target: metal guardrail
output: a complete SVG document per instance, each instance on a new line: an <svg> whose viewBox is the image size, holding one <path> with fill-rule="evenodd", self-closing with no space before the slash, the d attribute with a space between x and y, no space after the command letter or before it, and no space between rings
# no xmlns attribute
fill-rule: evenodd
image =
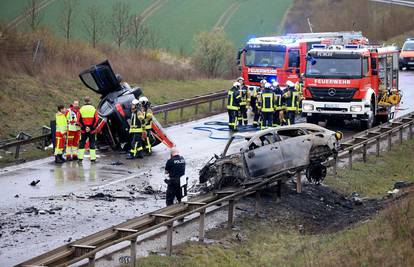
<svg viewBox="0 0 414 267"><path fill-rule="evenodd" d="M410 7L414 7L414 3L413 1L399 0L371 0L369 1L375 2L387 4L390 4L403 6Z"/></svg>
<svg viewBox="0 0 414 267"><path fill-rule="evenodd" d="M163 123L167 125L169 111L180 110L180 115L179 119L182 120L184 116L184 108L195 107L194 111L194 115L199 115L199 105L207 103L209 104L208 110L208 114L212 114L221 112L225 110L225 101L226 91L220 91L220 92L199 96L193 98L176 101L169 103L154 106L153 110L155 114L159 114L163 113ZM15 155L15 159L19 158L21 146L34 143L41 141L45 142L51 138L50 132L38 136L29 138L25 140L15 140L7 142L0 144L0 150L5 150L16 146ZM213 102L218 100L222 100L220 109L216 110L213 110Z"/></svg>
<svg viewBox="0 0 414 267"><path fill-rule="evenodd" d="M85 259L89 259L89 266L95 266L95 255L100 251L125 241L130 241L131 266L135 266L136 262L137 242L138 237L163 227L167 227L167 254L171 256L174 222L197 213L199 217L199 241L203 241L204 237L206 209L215 205L228 202L228 227L234 223L234 213L235 203L239 198L256 193L256 214L260 208L260 191L265 188L276 184L279 198L281 193L281 183L287 176L285 172L276 175L268 179L255 181L240 188L229 188L196 197L190 201L173 205L135 218L126 222L65 245L17 265L18 266L65 266L76 263ZM402 143L404 129L409 129L408 138L413 138L414 112L390 122L357 134L341 143L338 156L329 160L329 164L336 176L339 157L349 156L349 167L352 168L353 155L358 152L362 153L363 161L366 162L368 146L376 144L377 155L379 157L381 141L386 137L388 141L388 150L391 150L393 134L398 133L400 143ZM297 193L301 193L301 169L289 170L290 174L296 172Z"/></svg>

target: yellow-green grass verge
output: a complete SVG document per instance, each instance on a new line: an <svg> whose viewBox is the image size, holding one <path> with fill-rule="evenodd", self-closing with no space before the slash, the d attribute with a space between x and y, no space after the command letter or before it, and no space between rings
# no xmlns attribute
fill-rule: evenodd
<svg viewBox="0 0 414 267"><path fill-rule="evenodd" d="M372 156L368 158L368 164L366 164L359 162L354 163L352 169L345 168L338 170L338 175L336 179L332 176L328 176L325 182L330 187L348 194L354 192L356 192L363 196L370 197L379 197L384 195L388 190L393 189L393 186L396 181L403 181L414 182L414 140L409 140L403 143L405 144L398 146L395 144L390 152L384 152L378 157Z"/></svg>

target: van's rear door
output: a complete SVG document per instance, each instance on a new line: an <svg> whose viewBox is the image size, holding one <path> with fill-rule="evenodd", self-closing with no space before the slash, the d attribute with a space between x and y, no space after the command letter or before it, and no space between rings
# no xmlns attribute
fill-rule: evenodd
<svg viewBox="0 0 414 267"><path fill-rule="evenodd" d="M106 95L112 92L121 90L121 86L116 77L108 60L107 60L99 64L94 65L88 69L81 72L79 75L80 78L85 85L86 86L97 93L105 96Z"/></svg>

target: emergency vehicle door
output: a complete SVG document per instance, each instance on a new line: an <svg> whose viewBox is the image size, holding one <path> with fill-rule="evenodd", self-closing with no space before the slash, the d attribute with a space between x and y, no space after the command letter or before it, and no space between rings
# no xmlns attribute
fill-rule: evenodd
<svg viewBox="0 0 414 267"><path fill-rule="evenodd" d="M122 88L116 77L108 60L107 60L99 64L94 65L88 69L81 72L79 75L80 78L85 85L86 86L97 93L105 96L110 93L121 90Z"/></svg>

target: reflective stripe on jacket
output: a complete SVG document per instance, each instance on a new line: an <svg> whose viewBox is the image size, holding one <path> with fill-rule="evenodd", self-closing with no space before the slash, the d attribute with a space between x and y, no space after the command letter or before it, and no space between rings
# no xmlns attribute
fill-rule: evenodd
<svg viewBox="0 0 414 267"><path fill-rule="evenodd" d="M273 112L274 110L275 96L273 92L268 90L265 90L261 95L261 101L262 103L261 108L262 112Z"/></svg>
<svg viewBox="0 0 414 267"><path fill-rule="evenodd" d="M239 93L237 89L233 87L233 88L228 91L227 102L227 109L230 110L239 110L240 102L240 98L241 98Z"/></svg>
<svg viewBox="0 0 414 267"><path fill-rule="evenodd" d="M79 131L80 129L80 127L78 121L78 115L76 111L71 108L69 108L67 113L66 116L68 123L68 130L71 131Z"/></svg>
<svg viewBox="0 0 414 267"><path fill-rule="evenodd" d="M131 115L131 122L130 126L129 133L142 133L143 131L142 122L144 118L144 116L142 112L133 112Z"/></svg>

